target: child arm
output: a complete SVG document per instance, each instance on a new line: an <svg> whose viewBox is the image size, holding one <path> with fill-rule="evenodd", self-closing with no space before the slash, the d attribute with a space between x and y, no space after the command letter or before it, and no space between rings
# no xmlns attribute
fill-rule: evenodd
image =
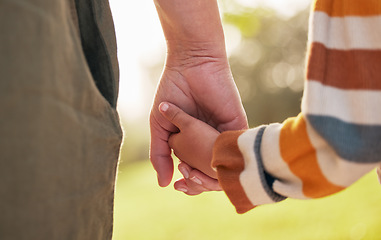
<svg viewBox="0 0 381 240"><path fill-rule="evenodd" d="M212 163L217 169L219 182L239 213L243 213L258 205L277 202L287 197L302 199L317 198L333 194L349 186L381 163L381 112L379 108L381 101L380 67L381 61L381 35L374 32L381 27L381 5L379 1L369 0L360 2L353 0L339 0L334 2L327 0L315 0L311 21L305 86L301 112L297 117L288 119L281 124L272 124L255 128L242 133L234 132L223 132L216 141Z"/></svg>

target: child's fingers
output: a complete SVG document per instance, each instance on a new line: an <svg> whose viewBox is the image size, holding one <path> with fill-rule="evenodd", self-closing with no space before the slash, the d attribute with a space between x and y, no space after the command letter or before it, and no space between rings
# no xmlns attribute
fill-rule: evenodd
<svg viewBox="0 0 381 240"><path fill-rule="evenodd" d="M173 104L167 102L163 102L159 105L159 109L165 118L173 124L180 129L192 122L194 119L193 117L189 115L179 108Z"/></svg>

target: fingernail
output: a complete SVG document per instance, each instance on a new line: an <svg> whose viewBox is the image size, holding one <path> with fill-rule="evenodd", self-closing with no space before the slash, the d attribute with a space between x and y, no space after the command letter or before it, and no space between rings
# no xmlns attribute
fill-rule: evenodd
<svg viewBox="0 0 381 240"><path fill-rule="evenodd" d="M200 185L202 184L201 180L195 176L191 178L192 181Z"/></svg>
<svg viewBox="0 0 381 240"><path fill-rule="evenodd" d="M169 106L167 103L162 103L160 106L160 110L164 112L168 110Z"/></svg>
<svg viewBox="0 0 381 240"><path fill-rule="evenodd" d="M183 188L180 188L176 189L176 190L186 193L188 190L189 189Z"/></svg>
<svg viewBox="0 0 381 240"><path fill-rule="evenodd" d="M184 177L184 178L188 179L189 177L189 173L187 169L185 168L179 168L179 170L182 174Z"/></svg>
<svg viewBox="0 0 381 240"><path fill-rule="evenodd" d="M160 176L161 175L157 174L157 179L159 186L163 187L162 186Z"/></svg>

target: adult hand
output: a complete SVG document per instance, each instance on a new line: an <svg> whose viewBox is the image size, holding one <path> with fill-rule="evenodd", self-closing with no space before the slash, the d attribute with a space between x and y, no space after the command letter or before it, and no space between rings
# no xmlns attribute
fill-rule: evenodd
<svg viewBox="0 0 381 240"><path fill-rule="evenodd" d="M150 151L150 159L158 175L158 181L160 186L167 186L171 181L173 174L173 161L171 155L171 150L168 144L168 140L171 133L178 132L178 129L160 114L158 106L162 102L169 102L174 104L190 115L207 123L219 131L234 130L238 130L247 128L247 121L246 116L225 55L215 57L207 53L209 51L201 48L193 51L178 51L184 54L174 56L168 55L166 65L158 86L150 115L151 142Z"/></svg>
<svg viewBox="0 0 381 240"><path fill-rule="evenodd" d="M154 0L167 43L167 57L165 67L157 89L150 116L151 139L150 158L158 174L159 186L166 186L170 183L173 173L173 162L171 156L171 150L168 144L168 139L170 134L178 131L176 127L167 120L160 113L158 107L160 103L166 101L176 105L189 114L211 125L219 131L236 130L247 128L246 116L227 61L224 36L217 1L213 0Z"/></svg>
<svg viewBox="0 0 381 240"><path fill-rule="evenodd" d="M197 195L207 191L222 191L222 188L219 183L217 179L212 178L203 173L198 170L191 167L187 164L181 161L178 167L179 170L184 177L178 180L174 184L174 188L179 191L181 191L188 195Z"/></svg>

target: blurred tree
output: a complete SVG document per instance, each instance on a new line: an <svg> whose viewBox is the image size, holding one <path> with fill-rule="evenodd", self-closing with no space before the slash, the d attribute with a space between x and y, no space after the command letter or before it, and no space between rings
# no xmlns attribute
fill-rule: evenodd
<svg viewBox="0 0 381 240"><path fill-rule="evenodd" d="M242 98L249 121L250 127L273 122L282 122L285 118L297 115L300 111L300 101L302 96L303 84L305 53L307 40L308 18L308 9L304 10L293 17L285 20L273 11L266 9L255 9L241 6L234 1L224 0L230 4L225 9L223 17L224 25L231 25L239 29L241 34L241 44L234 50L229 59L233 74Z"/></svg>
<svg viewBox="0 0 381 240"><path fill-rule="evenodd" d="M308 19L309 9L305 9L289 19L284 19L273 10L261 8L244 7L235 0L221 0L224 27L236 27L241 36L241 41L236 49L232 53L229 60L236 83L240 92L251 127L272 122L281 122L288 117L295 116L300 112L300 107L303 87L304 65L307 42ZM156 83L160 76L163 64L162 58L155 62L145 63L151 78Z"/></svg>

